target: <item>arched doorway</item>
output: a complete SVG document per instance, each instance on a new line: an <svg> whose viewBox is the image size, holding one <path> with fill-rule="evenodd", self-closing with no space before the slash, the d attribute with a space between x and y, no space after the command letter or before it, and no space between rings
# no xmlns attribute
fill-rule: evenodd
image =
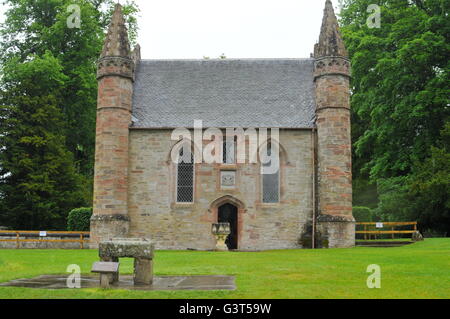
<svg viewBox="0 0 450 319"><path fill-rule="evenodd" d="M238 209L234 204L226 203L218 208L218 223L229 223L230 225L231 232L226 241L226 245L227 245L229 249L238 249Z"/></svg>
<svg viewBox="0 0 450 319"><path fill-rule="evenodd" d="M230 234L227 244L230 243L230 249L240 249L243 244L242 240L246 237L242 235L243 230L244 216L246 212L246 207L244 203L238 199L230 195L225 195L215 200L211 203L208 211L208 215L210 218L207 222L216 223L222 221L226 222L230 222L230 228L232 228L232 234Z"/></svg>

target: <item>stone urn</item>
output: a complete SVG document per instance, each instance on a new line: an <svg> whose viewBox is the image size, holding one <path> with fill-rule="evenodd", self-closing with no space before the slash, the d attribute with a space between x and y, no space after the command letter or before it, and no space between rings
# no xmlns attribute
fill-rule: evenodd
<svg viewBox="0 0 450 319"><path fill-rule="evenodd" d="M230 224L228 223L218 223L216 224L212 224L212 233L216 238L216 251L228 251L228 248L225 242L228 236L230 235L231 231Z"/></svg>

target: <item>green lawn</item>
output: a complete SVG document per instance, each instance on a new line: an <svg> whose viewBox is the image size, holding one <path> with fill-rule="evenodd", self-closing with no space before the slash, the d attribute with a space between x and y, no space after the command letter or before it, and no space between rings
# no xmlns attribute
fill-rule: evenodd
<svg viewBox="0 0 450 319"><path fill-rule="evenodd" d="M362 248L346 249L271 251L255 253L235 253L176 251L157 251L155 259L155 275L235 275L238 289L234 291L136 291L88 289L76 290L44 290L4 287L0 289L0 298L189 298L450 298L450 239L427 239L426 241L403 247L393 248ZM45 274L64 274L69 264L78 264L84 273L89 273L92 263L97 260L96 251L90 250L0 250L0 283L14 279L29 278ZM381 266L382 276L382 289L368 289L366 285L367 276L366 269L369 264L377 264ZM132 260L124 258L121 262L121 273L132 273Z"/></svg>

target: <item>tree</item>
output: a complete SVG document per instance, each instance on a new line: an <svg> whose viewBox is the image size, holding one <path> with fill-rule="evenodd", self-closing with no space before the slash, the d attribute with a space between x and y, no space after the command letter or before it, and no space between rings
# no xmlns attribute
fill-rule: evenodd
<svg viewBox="0 0 450 319"><path fill-rule="evenodd" d="M429 158L422 162L415 163L413 172L407 176L384 179L379 181L379 186L381 190L381 199L378 212L389 216L393 219L408 220L419 220L420 228L424 230L434 230L450 234L450 200L449 196L450 192L450 123L447 123L441 134L437 147L431 147L431 153Z"/></svg>
<svg viewBox="0 0 450 319"><path fill-rule="evenodd" d="M433 229L450 234L450 159L450 122L447 122L445 127L441 132L441 136L436 147L431 147L431 156L423 162L418 162L414 167L414 171L409 182L408 188L410 191L409 196L417 205L412 212L412 217L420 221L423 228L429 229Z"/></svg>
<svg viewBox="0 0 450 319"><path fill-rule="evenodd" d="M96 101L97 94L96 63L102 48L104 38L104 34L110 19L116 1L108 0L7 0L8 9L5 14L7 19L0 29L0 61L2 65L25 62L33 55L42 56L46 51L50 51L59 61L63 68L62 72L67 76L66 89L61 95L57 104L61 109L65 125L61 132L65 135L67 148L74 154L78 170L88 177L93 174L93 166L95 135ZM125 5L124 12L128 18L128 23L132 41L136 39L137 26L135 16L138 10L133 0ZM74 4L79 5L81 22L79 28L68 25L74 12L70 10L69 6Z"/></svg>
<svg viewBox="0 0 450 319"><path fill-rule="evenodd" d="M71 209L82 206L89 206L92 199L92 181L94 157L96 108L97 90L96 63L101 51L106 30L115 4L115 0L4 0L8 6L5 22L0 25L0 99L1 103L0 170L0 222L18 228L65 228L65 217ZM134 1L130 0L124 8L132 41L136 38L137 29L135 16L138 11ZM79 7L81 21L79 28L70 24L74 12L69 6L75 4Z"/></svg>
<svg viewBox="0 0 450 319"><path fill-rule="evenodd" d="M397 0L345 0L341 15L341 23L345 42L349 51L353 67L352 93L354 156L355 180L368 179L376 186L380 197L379 213L387 213L395 218L411 218L416 215L418 207L434 207L433 210L445 213L446 209L442 195L430 192L427 197L411 197L413 190L412 180L417 180L419 173L432 159L437 160L436 156L442 159L447 150L440 148L441 153L437 154L436 148L441 138L441 131L449 120L450 74L450 23L448 19L450 8L450 2L443 0L425 0L419 1ZM381 10L381 28L371 28L365 23L369 15L367 11L370 4L377 4ZM441 167L440 172L449 179L448 170ZM365 190L358 189L356 197Z"/></svg>
<svg viewBox="0 0 450 319"><path fill-rule="evenodd" d="M85 204L81 176L75 172L72 154L65 148L65 139L61 132L64 127L61 111L57 106L57 102L64 86L68 79L62 72L62 67L57 59L52 56L50 52L46 52L42 58L36 56L27 62L4 68L4 75L7 85L7 89L1 99L0 134L0 140L3 148L0 154L1 167L0 172L0 192L3 204L2 221L5 225L15 228L32 229L50 228L55 229L65 226L65 218L70 209Z"/></svg>

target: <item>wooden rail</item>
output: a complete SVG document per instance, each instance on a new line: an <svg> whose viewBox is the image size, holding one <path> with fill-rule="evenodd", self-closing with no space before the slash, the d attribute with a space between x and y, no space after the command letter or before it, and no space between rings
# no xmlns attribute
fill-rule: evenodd
<svg viewBox="0 0 450 319"><path fill-rule="evenodd" d="M73 232L51 231L41 232L43 231L0 231L0 242L16 242L16 248L19 249L22 242L49 243L80 243L80 249L83 249L85 244L89 242L89 239L85 239L90 236L90 232ZM74 237L74 239L44 239L46 238L50 238L52 237ZM4 237L16 237L13 239L1 239L2 235ZM39 237L34 239L26 239L28 237ZM44 232L46 236L41 236ZM24 239L21 237L26 237Z"/></svg>
<svg viewBox="0 0 450 319"><path fill-rule="evenodd" d="M392 239L395 239L395 234L411 234L411 235L417 231L417 227L418 223L416 222L361 222L356 224L356 226L363 226L364 230L357 230L354 234L364 234L364 240L370 240L373 235L376 239L377 235L389 234L392 235ZM394 230L398 226L411 226L414 228L411 230ZM390 228L390 230L375 230L378 225L382 225L382 228Z"/></svg>

